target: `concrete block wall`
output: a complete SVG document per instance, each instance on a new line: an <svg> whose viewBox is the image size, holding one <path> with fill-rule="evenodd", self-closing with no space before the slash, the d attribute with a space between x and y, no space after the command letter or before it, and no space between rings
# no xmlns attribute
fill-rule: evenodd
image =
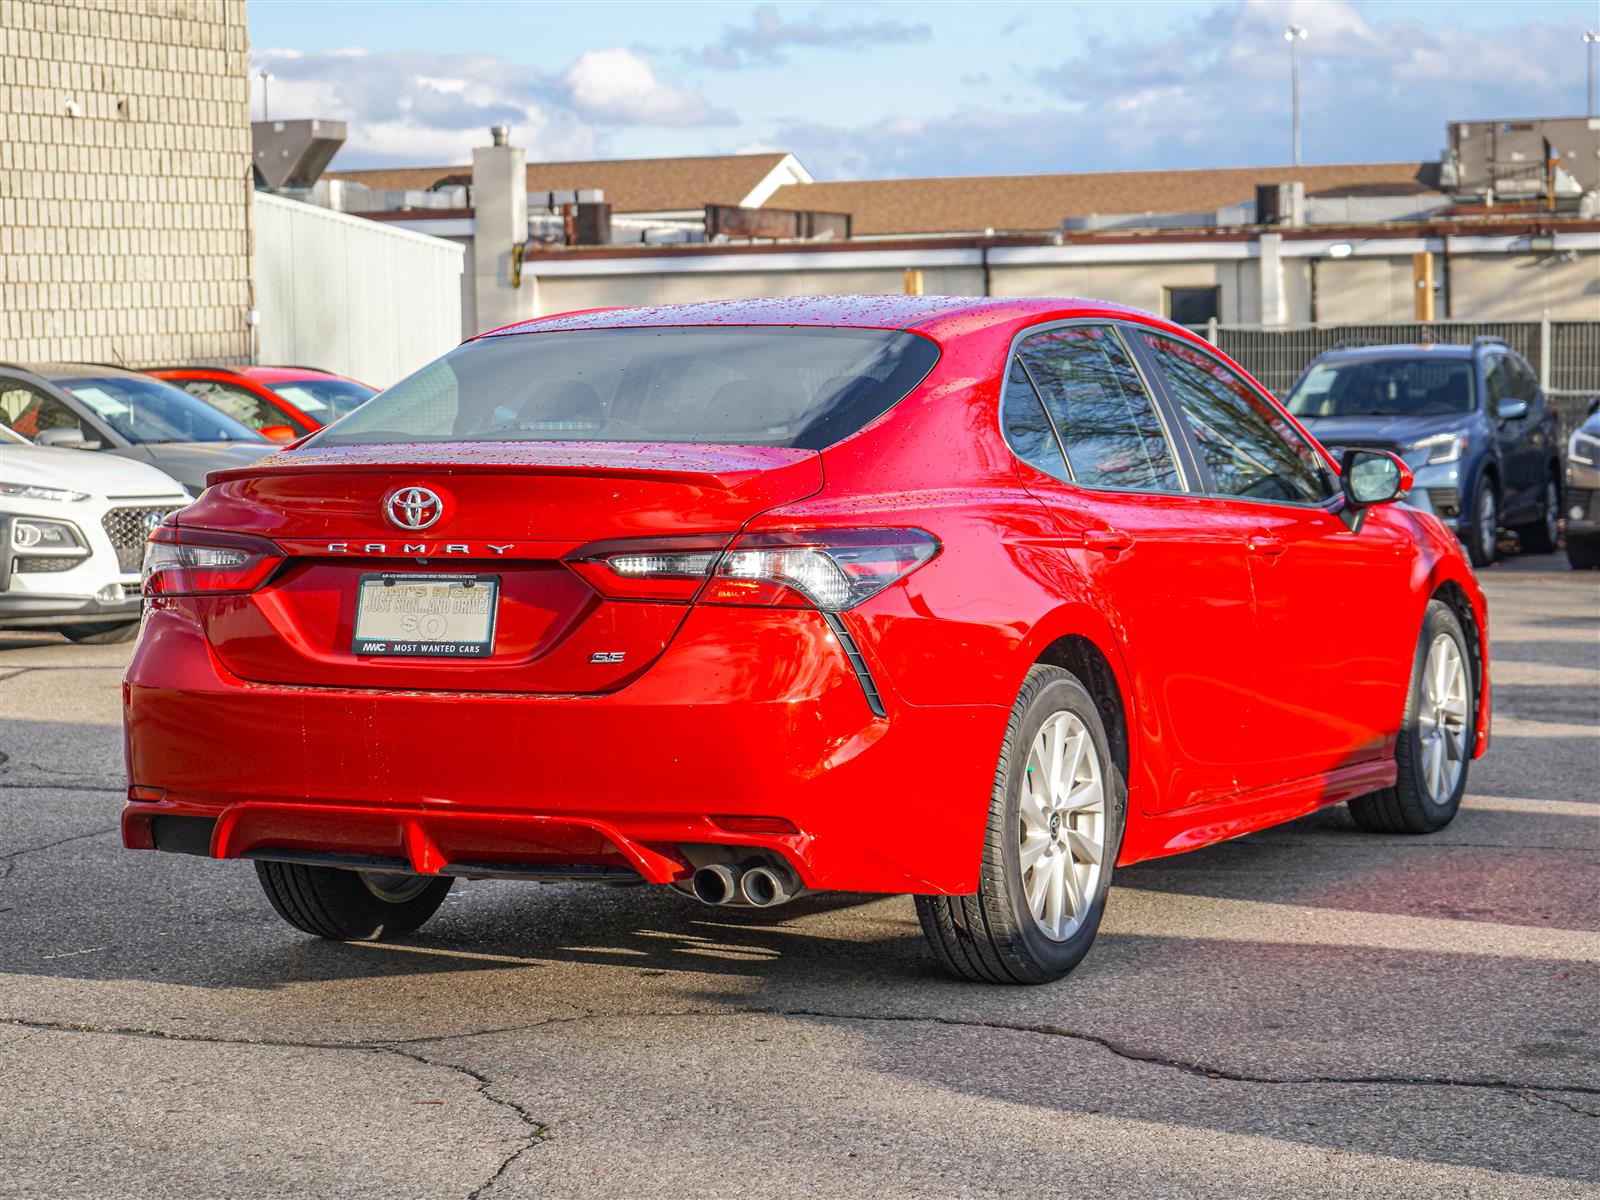
<svg viewBox="0 0 1600 1200"><path fill-rule="evenodd" d="M249 360L251 145L245 0L0 0L0 359L11 361L83 360L145 365Z"/></svg>

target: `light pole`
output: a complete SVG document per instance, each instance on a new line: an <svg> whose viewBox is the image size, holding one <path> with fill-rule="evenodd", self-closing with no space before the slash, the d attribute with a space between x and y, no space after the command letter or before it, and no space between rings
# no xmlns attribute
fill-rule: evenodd
<svg viewBox="0 0 1600 1200"><path fill-rule="evenodd" d="M1595 86L1596 68L1596 46L1600 41L1600 33L1590 30L1582 34L1586 49L1586 62L1587 72L1586 89L1587 115L1592 118L1596 115L1596 90Z"/></svg>
<svg viewBox="0 0 1600 1200"><path fill-rule="evenodd" d="M1290 24L1283 34L1291 49L1291 72L1292 88L1293 164L1297 166L1301 164L1301 132L1299 70L1299 42L1305 40L1308 35L1307 30L1296 24Z"/></svg>
<svg viewBox="0 0 1600 1200"><path fill-rule="evenodd" d="M262 84L263 115L262 119L264 123L269 120L268 93L268 85L275 77L270 71L263 69L258 72L258 77Z"/></svg>

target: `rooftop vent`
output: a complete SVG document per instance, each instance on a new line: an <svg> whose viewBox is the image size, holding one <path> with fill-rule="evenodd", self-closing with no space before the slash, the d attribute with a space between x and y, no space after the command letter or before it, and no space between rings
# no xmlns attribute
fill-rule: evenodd
<svg viewBox="0 0 1600 1200"><path fill-rule="evenodd" d="M341 121L308 119L304 120L252 122L253 160L258 183L270 190L310 188L315 184L346 138L346 124Z"/></svg>

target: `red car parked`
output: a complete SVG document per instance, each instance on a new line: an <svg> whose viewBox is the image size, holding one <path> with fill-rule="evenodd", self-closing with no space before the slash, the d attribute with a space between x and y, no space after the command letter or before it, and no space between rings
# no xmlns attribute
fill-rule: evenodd
<svg viewBox="0 0 1600 1200"><path fill-rule="evenodd" d="M376 394L375 390L354 380L310 368L292 367L176 367L152 369L146 373L170 382L275 441L291 441L315 431L360 406Z"/></svg>
<svg viewBox="0 0 1600 1200"><path fill-rule="evenodd" d="M303 931L346 940L406 933L430 917L457 876L669 884L710 904L773 905L807 888L913 893L926 934L946 968L977 980L1035 982L1060 977L1089 949L1115 865L1190 850L1348 800L1357 825L1382 832L1430 832L1451 821L1490 727L1485 603L1455 536L1431 516L1392 502L1410 485L1403 463L1377 451L1351 451L1340 471L1272 398L1213 348L1171 323L1118 306L1074 300L868 297L753 301L575 314L516 325L471 340L329 430L258 465L218 473L202 498L160 527L146 557L147 617L124 687L130 792L122 826L127 846L252 859L276 910Z"/></svg>

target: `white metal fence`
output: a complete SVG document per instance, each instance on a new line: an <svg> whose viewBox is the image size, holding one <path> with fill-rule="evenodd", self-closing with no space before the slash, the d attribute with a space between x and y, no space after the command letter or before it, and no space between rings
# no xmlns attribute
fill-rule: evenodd
<svg viewBox="0 0 1600 1200"><path fill-rule="evenodd" d="M257 191L254 197L257 297L260 318L257 360L263 364L310 366L346 375L377 387L386 387L458 344L461 336L461 278L465 248L459 244Z"/></svg>
<svg viewBox="0 0 1600 1200"><path fill-rule="evenodd" d="M1481 322L1447 321L1381 324L1270 327L1212 324L1197 329L1275 394L1284 396L1310 361L1322 352L1343 344L1469 343L1479 337L1498 337L1529 361L1537 372L1551 400L1563 416L1564 428L1571 428L1584 411L1590 397L1600 392L1600 321L1556 321L1547 319L1522 322Z"/></svg>

